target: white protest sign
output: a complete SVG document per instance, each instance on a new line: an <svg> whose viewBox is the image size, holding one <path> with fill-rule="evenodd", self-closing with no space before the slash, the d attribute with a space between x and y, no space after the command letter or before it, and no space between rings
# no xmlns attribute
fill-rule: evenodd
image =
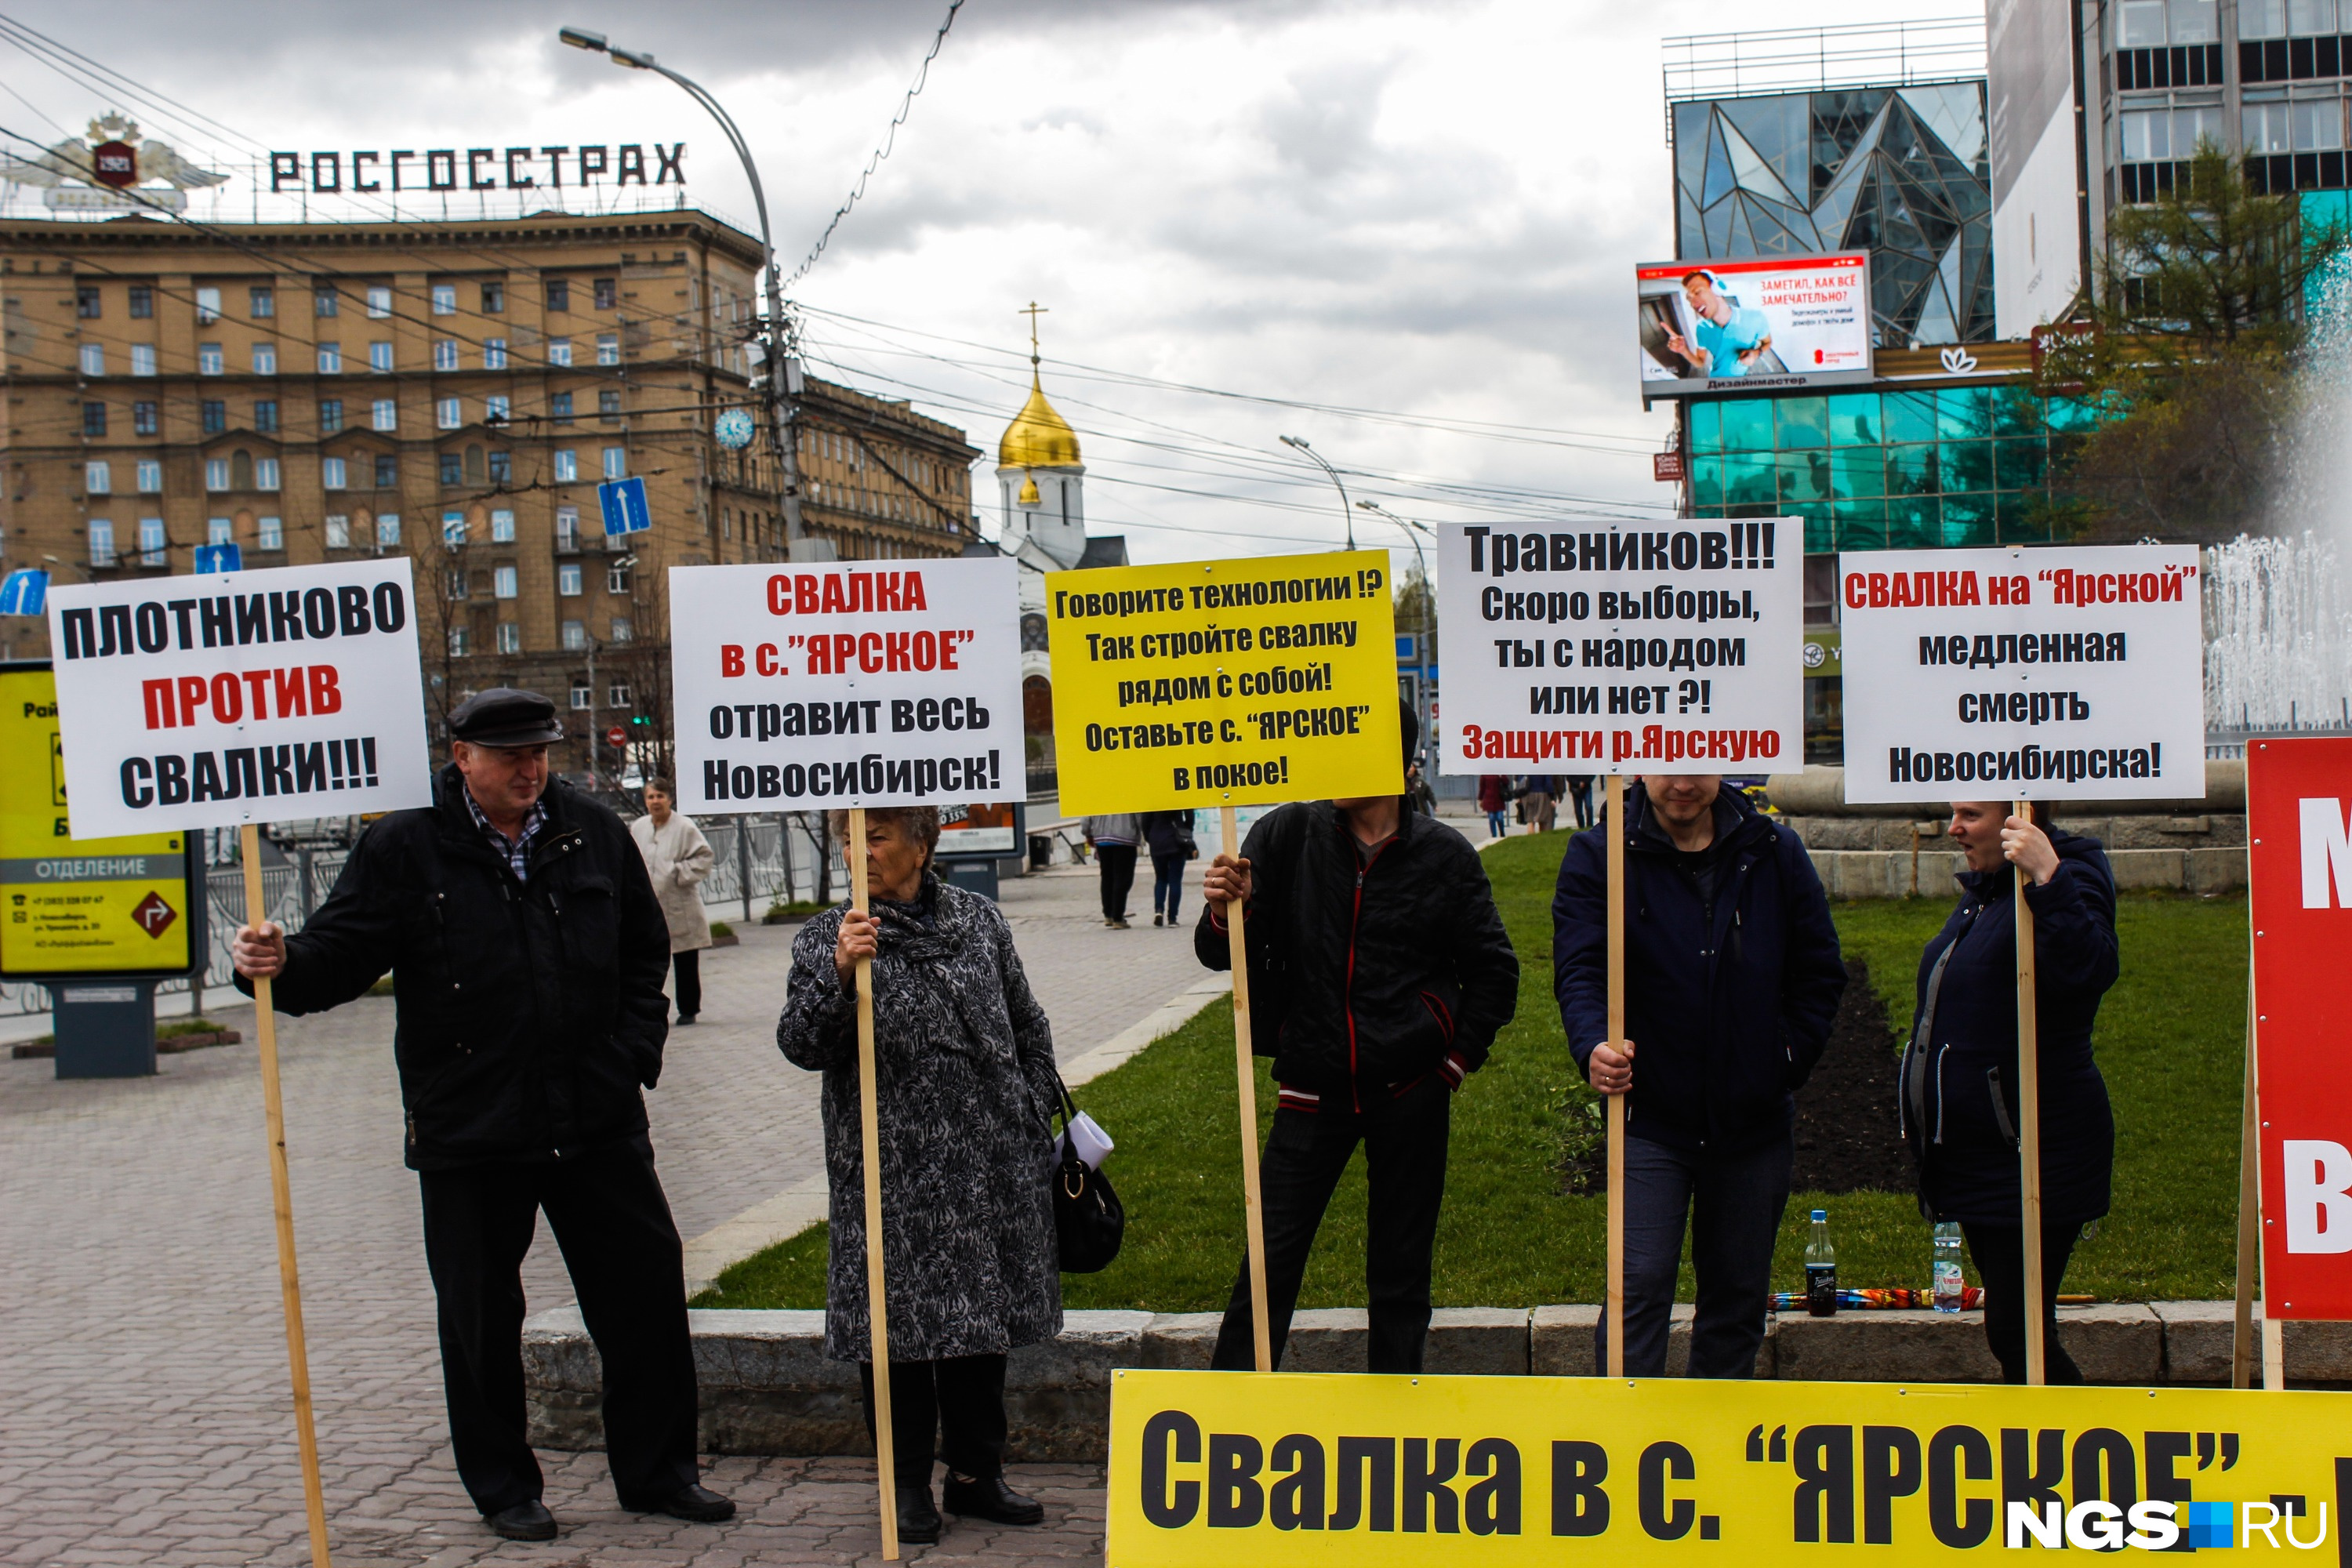
<svg viewBox="0 0 2352 1568"><path fill-rule="evenodd" d="M77 838L391 811L431 804L431 784L409 561L393 558L199 576L158 577L52 588L47 607L70 824Z"/></svg>
<svg viewBox="0 0 2352 1568"><path fill-rule="evenodd" d="M2194 799L2203 797L2202 619L2195 546L2129 546L1861 552L1840 555L1847 800L1857 803L2000 799Z"/></svg>
<svg viewBox="0 0 2352 1568"><path fill-rule="evenodd" d="M1536 771L1621 774L1657 772L1759 773L1797 765L1802 751L1802 523L1792 520L1683 521L1596 521L1522 531L1451 524L1439 528L1439 617L1444 722L1438 738L1441 773L1454 774Z"/></svg>
<svg viewBox="0 0 2352 1568"><path fill-rule="evenodd" d="M1007 556L908 562L677 567L669 574L679 809L693 813L992 802L1024 794L1016 563Z"/></svg>

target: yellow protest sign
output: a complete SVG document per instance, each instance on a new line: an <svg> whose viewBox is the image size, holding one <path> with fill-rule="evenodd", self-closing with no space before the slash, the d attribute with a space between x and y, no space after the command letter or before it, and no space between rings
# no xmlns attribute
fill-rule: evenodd
<svg viewBox="0 0 2352 1568"><path fill-rule="evenodd" d="M184 834L176 832L89 839L70 837L54 679L46 664L0 668L0 977L17 979L104 974L179 974L191 968L191 934L197 924Z"/></svg>
<svg viewBox="0 0 2352 1568"><path fill-rule="evenodd" d="M1045 577L1062 809L1072 814L1207 807L1401 793L1403 773L1391 590L1383 552L1339 552L1062 572Z"/></svg>
<svg viewBox="0 0 2352 1568"><path fill-rule="evenodd" d="M2352 1468L2343 1395L2334 1393L1518 1377L1367 1376L1123 1370L1113 1375L1108 1568L1183 1568L1276 1562L1297 1568L1452 1568L1452 1564L1654 1563L1682 1554L1746 1564L1817 1564L1825 1547L1888 1548L1866 1560L1920 1563L2017 1547L2161 1550L2178 1535L2181 1546L2297 1550L2336 1545Z"/></svg>

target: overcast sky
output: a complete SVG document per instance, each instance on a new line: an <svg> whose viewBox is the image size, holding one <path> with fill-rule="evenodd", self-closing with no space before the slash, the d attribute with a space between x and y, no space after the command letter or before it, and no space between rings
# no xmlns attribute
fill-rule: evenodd
<svg viewBox="0 0 2352 1568"><path fill-rule="evenodd" d="M1628 269L1673 247L1660 40L1753 25L1758 8L1720 0L1496 0L1490 4L1136 3L968 0L894 150L794 297L808 306L811 367L959 423L985 452L975 488L994 531L994 442L1025 394L1025 301L1042 302L1046 391L1081 434L1094 531L1125 531L1139 561L1324 547L1341 537L1338 496L1276 437L1299 435L1348 473L1351 491L1429 521L1654 509L1671 496L1649 473L1670 416L1642 412L1634 389ZM18 0L5 14L219 121L257 146L292 149L686 140L691 192L713 211L750 225L750 191L715 126L668 82L555 44L560 24L600 29L702 82L731 110L759 161L787 271L803 257L883 134L946 8L945 0L761 4L408 0L389 6L276 0ZM0 127L49 140L115 104L107 93L0 46ZM1768 14L1776 27L1956 15L1955 0L1820 0ZM1402 413L1399 423L1093 378L1078 365L1265 398ZM226 159L236 148L142 113L149 135ZM1530 426L1508 440L1417 422ZM1359 515L1366 542L1395 543L1397 531Z"/></svg>

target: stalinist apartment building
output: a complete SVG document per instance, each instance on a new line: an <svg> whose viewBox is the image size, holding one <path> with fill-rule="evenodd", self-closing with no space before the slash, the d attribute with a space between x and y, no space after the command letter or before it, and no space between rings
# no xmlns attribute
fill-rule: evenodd
<svg viewBox="0 0 2352 1568"><path fill-rule="evenodd" d="M704 213L678 210L596 216L550 213L506 221L185 226L145 217L0 222L1 374L7 394L0 565L46 567L58 584L193 571L196 546L235 542L247 569L399 552L415 562L427 680L438 718L467 691L511 683L546 690L604 728L621 723L635 742L667 733L666 572L670 565L784 560L781 479L754 385L758 244ZM806 531L847 558L955 556L971 538L971 447L961 431L892 401L812 379L801 396L798 444ZM633 475L647 482L652 531L605 540L596 485ZM714 416L737 406L760 416L758 437L740 451L713 438ZM38 620L0 617L7 657L47 654ZM618 758L581 744L562 765L612 771Z"/></svg>

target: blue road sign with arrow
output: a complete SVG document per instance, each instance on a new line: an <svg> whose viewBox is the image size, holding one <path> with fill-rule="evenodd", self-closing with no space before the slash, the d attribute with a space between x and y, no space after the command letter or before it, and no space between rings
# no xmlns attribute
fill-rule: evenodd
<svg viewBox="0 0 2352 1568"><path fill-rule="evenodd" d="M234 542L194 547L194 570L196 574L232 574L241 571L241 546Z"/></svg>
<svg viewBox="0 0 2352 1568"><path fill-rule="evenodd" d="M609 537L647 531L652 527L645 481L642 478L628 478L599 483L598 495L604 532Z"/></svg>
<svg viewBox="0 0 2352 1568"><path fill-rule="evenodd" d="M39 616L44 613L48 574L44 570L26 568L11 571L0 584L0 615Z"/></svg>

